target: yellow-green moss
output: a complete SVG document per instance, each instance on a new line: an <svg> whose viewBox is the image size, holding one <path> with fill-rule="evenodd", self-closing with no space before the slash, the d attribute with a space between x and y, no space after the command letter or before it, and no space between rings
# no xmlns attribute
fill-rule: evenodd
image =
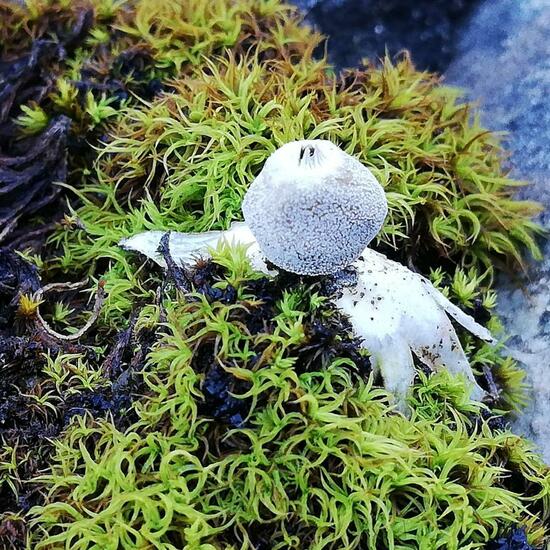
<svg viewBox="0 0 550 550"><path fill-rule="evenodd" d="M104 362L133 311L139 313L136 325L165 332L148 359L143 376L147 386L127 414L137 418L129 428L118 427L113 419L76 418L65 436L58 440L50 469L35 483L48 490L45 506L34 509L29 548L92 550L147 548L247 549L267 544L269 548L478 548L514 523L526 524L532 542L543 542L549 509L550 473L524 440L492 425L467 398L463 382L444 375L421 377L410 400L414 410L410 420L393 412L386 395L365 367L369 350L354 350L353 360L341 350L311 349L313 331L331 325L338 314L306 284L279 296L275 310L269 311L241 250L220 252L215 259L226 270L215 284L218 289L237 288L236 300L230 305L198 295L168 293L160 270L118 249L118 239L148 228L199 231L223 227L240 218L241 197L269 154L285 141L304 138L330 138L370 167L387 190L390 213L376 246L386 253L425 272L462 307L493 309L495 298L491 289L494 262L519 264L526 249L537 257L536 228L531 219L537 205L512 198L518 183L506 177L497 137L480 127L469 106L432 74L417 72L407 56L335 75L324 59L312 58L321 37L301 25L296 12L274 0L89 0L31 0L27 9L0 2L2 54L12 58L28 50L34 38L47 39L71 30L86 7L93 8L93 25L82 42L50 70L55 77L50 96L38 105L28 104L16 118L23 133L38 133L51 117L64 113L73 119L72 137L85 145L70 154L66 191L71 207L35 261L45 281L104 279L108 297L100 320L86 336L87 353L52 353L41 358L37 385L29 391L36 415L56 415L56 404L71 394L105 388ZM209 360L225 370L247 405L248 418L241 426L204 410L206 367L198 363L203 346L210 346ZM508 411L522 401L522 372L501 351L460 335L474 368L490 367L503 392L498 407ZM6 441L0 451L0 489L19 497L26 481L19 478L31 450ZM262 330L251 331L243 319L261 313ZM66 312L52 307L52 319L67 324ZM117 81L127 94L115 97L108 86ZM281 287L281 281L264 281L266 293ZM0 519L24 521L14 510ZM140 60L123 67L123 60L135 54ZM490 329L499 332L498 319L491 318Z"/></svg>
<svg viewBox="0 0 550 550"><path fill-rule="evenodd" d="M172 82L176 90L148 104L125 109L107 144L101 147L94 175L74 191L83 205L75 213L86 228L76 236L73 231L58 232L50 242L63 248L63 255L51 263L65 269L78 265L80 269L98 258L108 258L125 268L124 281L136 276L116 244L121 238L146 229L157 228L196 232L225 226L241 217L240 207L243 194L269 154L285 141L307 137L332 139L367 164L386 188L390 212L378 245L401 260L436 266L440 260L449 258L458 264L491 266L495 258L520 260L521 248L527 246L536 255L535 226L528 218L535 210L534 204L512 200L515 183L504 175L495 139L470 121L469 107L456 102L455 91L440 86L434 77L416 72L408 59L356 72L354 83L336 81L327 71L325 64L304 57L300 62L262 61L256 55L239 61L233 58L210 60L186 78ZM121 285L121 267L115 267L106 277L113 290ZM134 281L131 292L140 292Z"/></svg>
<svg viewBox="0 0 550 550"><path fill-rule="evenodd" d="M228 304L209 299L201 293L164 301L165 331L149 357L145 377L147 396L134 404L139 419L124 432L109 423L80 419L57 444L51 472L41 480L49 490L46 507L34 509L33 547L38 550L63 548L115 550L140 548L175 549L331 548L408 549L482 549L486 542L517 522L527 526L531 542L541 543L550 511L550 472L519 436L493 428L480 415L479 405L469 402L464 380L455 380L445 373L422 379L411 398L414 413L410 419L392 411L386 392L374 386L372 375L357 369L351 359L331 357L329 347L311 335L313 320L335 314L310 288L290 286L283 293L277 281L258 286L257 276L243 268L242 252L226 250L216 255L228 269L214 281L219 288L236 285L238 301ZM222 369L234 401L243 403L237 420L217 417L207 386L210 368ZM262 313L264 328L256 332L255 311L264 307L257 293L279 295L271 314ZM162 314L159 308L146 312L147 323Z"/></svg>

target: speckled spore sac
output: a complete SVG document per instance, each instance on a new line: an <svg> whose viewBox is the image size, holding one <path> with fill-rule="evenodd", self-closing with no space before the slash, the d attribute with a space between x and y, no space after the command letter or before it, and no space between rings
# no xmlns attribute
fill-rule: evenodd
<svg viewBox="0 0 550 550"><path fill-rule="evenodd" d="M322 139L287 143L271 155L246 194L243 204L244 217L266 258L276 266L295 273L305 275L331 274L354 262L381 228L387 212L387 203L383 189L368 168L330 142Z"/></svg>

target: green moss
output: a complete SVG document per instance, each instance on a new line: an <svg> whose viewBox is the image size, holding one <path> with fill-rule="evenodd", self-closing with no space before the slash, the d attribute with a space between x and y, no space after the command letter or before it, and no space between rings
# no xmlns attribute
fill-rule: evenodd
<svg viewBox="0 0 550 550"><path fill-rule="evenodd" d="M324 61L313 61L312 54L320 37L301 25L295 12L276 1L161 2L146 0L131 3L95 0L91 4L48 1L30 3L31 18L15 6L2 34L14 33L13 44L25 43L31 37L47 37L60 27L68 33L87 4L93 6L94 18L90 33L59 69L59 78L47 104L31 112L42 117L62 112L74 118L73 131L82 133L96 145L100 157L77 150L70 158L72 169L68 184L74 192L75 217L84 227L83 231L64 223L50 241L61 253L51 254L45 269L51 279L82 275L105 276L111 294L104 316L114 328L121 325L134 300L147 297L147 286L116 245L120 238L151 227L195 232L224 226L241 217L240 204L245 191L269 154L285 141L307 137L332 139L367 164L385 186L391 210L378 244L384 251L427 270L449 259L458 264L492 266L495 259L520 261L523 247L538 255L534 238L538 229L528 218L537 210L533 203L511 200L517 183L506 177L497 140L472 120L469 105L458 102L458 91L440 85L436 76L416 71L408 59L371 66L336 77ZM146 98L145 84L153 79L161 80L166 91L157 98ZM116 82L128 97L121 102L104 90ZM28 113L21 121L34 128L37 121ZM78 92L76 83L90 91Z"/></svg>
<svg viewBox="0 0 550 550"><path fill-rule="evenodd" d="M85 0L74 2L62 0L27 0L25 7L12 3L0 2L0 41L3 55L13 56L29 48L34 39L56 40L68 48L68 57L50 70L58 77L51 94L47 110L71 116L74 122L73 131L85 134L118 113L97 111L96 103L103 101L114 102L116 97L105 97L125 90L125 103L135 103L136 96L148 98L154 94L146 85L155 79L164 80L187 73L193 66L202 66L206 57L222 53L228 48L241 55L253 48L261 56L293 58L313 49L319 41L318 35L299 25L292 9L273 0L241 0L230 2L225 0L173 2L110 0ZM90 11L90 26L81 17Z"/></svg>
<svg viewBox="0 0 550 550"><path fill-rule="evenodd" d="M209 300L201 293L164 301L162 308L166 317L164 333L149 357L145 378L148 396L134 404L139 419L127 431L119 431L109 422L77 421L58 444L51 474L41 479L49 489L48 505L31 511L36 519L32 547L89 549L188 548L282 548L478 548L514 523L526 524L534 544L543 541L545 520L550 513L550 472L520 437L494 429L480 415L480 406L468 401L464 380L455 380L445 373L422 379L410 399L415 411L410 419L392 411L386 392L376 387L365 368L358 370L351 359L330 355L332 343L319 345L311 330L316 320L339 314L311 288L276 280L263 282L245 268L242 252L226 250L215 255L225 270L217 270L214 286L236 285L238 300L230 304ZM219 418L209 392L211 368L219 368L228 377L228 386L242 418ZM279 296L268 315L258 294ZM254 330L257 310L261 310L264 329Z"/></svg>
<svg viewBox="0 0 550 550"><path fill-rule="evenodd" d="M18 529L32 516L29 549L236 548L478 548L514 523L526 524L532 543L543 543L549 512L550 473L525 441L503 429L490 415L519 408L523 399L522 372L511 358L463 333L460 338L483 386L488 371L498 385L492 414L469 402L464 383L443 373L428 378L421 374L410 400L414 414L408 419L393 411L388 396L370 372L368 357L322 291L319 280L266 280L251 271L242 249L215 252L216 267L206 277L217 292L174 295L159 269L120 250L119 239L148 228L199 231L225 227L241 217L242 196L270 153L289 139L330 138L370 167L387 190L390 212L376 248L424 272L457 303L473 314L482 309L493 332L502 332L494 314L493 265L520 265L526 249L537 258L535 204L512 198L519 183L507 177L497 137L483 129L456 90L443 86L435 75L417 72L407 56L335 75L324 59L312 58L321 37L301 25L296 12L274 0L158 0L69 2L65 0L32 0L27 9L0 2L0 40L3 56L14 57L26 52L35 38L59 40L76 29L83 9L92 8L91 26L50 70L54 80L49 95L15 113L22 133L39 132L52 117L65 113L73 120L66 191L70 206L42 251L25 251L39 267L44 282L90 279L90 293L101 278L109 294L100 319L75 350L52 349L32 365L37 379L25 404L38 418L54 418L73 395L101 396L122 383L108 374L124 328L163 333L143 365L149 344L134 339L127 346L138 358L120 360L139 381L125 424L104 412L102 420L79 416L55 443L56 454L34 485L48 496L29 516L15 510L1 515L2 523ZM0 451L0 492L16 503L36 466L29 449L12 434ZM83 301L44 304L50 322L68 332L83 320ZM207 388L221 377L233 394L217 402ZM39 449L43 465L49 459L46 444Z"/></svg>
<svg viewBox="0 0 550 550"><path fill-rule="evenodd" d="M183 230L195 228L201 230L223 225L240 216L240 202L247 187L269 154L285 141L307 137L332 139L371 167L387 189L391 213L382 239L387 244L406 248L413 235L421 234L426 242L416 244L422 252L434 249L442 256L466 255L467 260L488 263L489 254L511 255L519 260L519 248L527 244L536 253L532 235L535 226L524 218L533 211L533 204L510 200L515 183L505 177L500 166L500 152L494 137L470 122L468 106L456 102L457 92L439 85L433 76L416 72L408 59L355 72L353 84L337 81L327 74L325 63L311 61L306 57L292 65L279 60L270 63L253 56L239 61L232 59L207 62L187 78L174 82L175 92L155 101L148 108L129 109L103 149L98 163L99 189L112 200L100 205L106 221L117 213L115 201L123 208L132 207L148 221L178 224Z"/></svg>
<svg viewBox="0 0 550 550"><path fill-rule="evenodd" d="M468 106L455 103L456 92L439 86L434 77L416 72L408 60L355 72L353 84L338 82L328 75L324 63L304 59L293 65L280 60L267 62L253 57L244 60L220 59L196 70L190 77L173 82L176 91L146 105L126 110L110 141L103 146L95 167L97 175L75 191L83 205L75 212L85 228L77 237L71 232L59 232L51 241L64 249L58 262L59 266L86 266L101 256L120 263L122 254L116 244L120 238L151 227L189 231L226 227L230 221L241 218L240 205L246 189L271 151L286 141L307 137L332 139L367 164L384 184L391 210L378 245L400 259L422 263L431 257L433 267L448 257L458 264L491 266L495 258L520 260L520 251L525 245L538 255L534 237L537 228L527 217L535 211L533 204L511 200L516 183L506 178L500 166L500 152L493 137L469 122ZM135 272L125 263L126 277L132 278Z"/></svg>

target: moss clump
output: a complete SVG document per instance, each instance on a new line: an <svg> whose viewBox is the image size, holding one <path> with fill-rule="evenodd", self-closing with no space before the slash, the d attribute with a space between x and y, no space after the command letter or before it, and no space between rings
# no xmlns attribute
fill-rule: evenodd
<svg viewBox="0 0 550 550"><path fill-rule="evenodd" d="M0 543L41 548L233 548L342 547L395 548L480 547L515 523L523 523L534 543L545 541L548 512L548 471L523 440L509 433L495 413L517 408L522 399L520 371L511 359L463 334L459 335L484 387L495 392L491 412L468 402L463 383L443 375L420 379L411 400L414 412L409 420L392 411L387 396L370 373L368 357L323 293L322 280L263 279L251 272L242 251L222 251L190 276L197 293L173 295L159 270L119 250L118 239L151 228L199 231L226 226L239 217L243 194L269 154L284 141L305 138L330 138L370 167L386 188L391 212L376 247L427 274L456 301L498 332L498 320L491 316L493 263L519 263L526 247L536 256L536 227L530 219L537 205L512 199L517 183L506 176L497 139L481 128L455 90L442 86L436 76L416 71L407 56L335 75L324 59L312 58L320 37L302 26L296 12L274 0L184 0L88 1L31 0L26 7L0 3L1 71L17 89L2 105L2 153L17 159L28 142L47 149L48 128L60 122L67 126L56 172L50 164L40 167L44 197L62 197L52 180L62 180L65 201L56 201L56 213L41 208L28 219L49 237L46 245L25 227L11 242L41 273L28 289L20 283L1 287L0 315L3 409L12 424L0 426ZM87 321L86 291L92 295L99 280L104 280L107 297L101 317L74 346L36 330L32 312L14 321L22 296L46 283L84 281L88 286L55 299L48 295L39 308L58 332L71 333ZM24 77L12 68L32 67ZM31 269L15 263L19 275ZM54 457L48 437L56 438Z"/></svg>
<svg viewBox="0 0 550 550"><path fill-rule="evenodd" d="M415 412L410 420L392 411L385 392L375 387L367 364L355 365L365 353L356 348L352 359L341 350L346 348L346 326L317 288L287 281L260 279L248 269L241 250L220 250L206 280L201 267L202 292L165 300L156 315L166 315L164 334L151 352L144 377L148 395L134 404L138 420L124 432L107 422L78 421L57 445L51 473L41 480L49 489L48 504L31 512L36 518L33 542L36 548L150 548L378 548L478 548L516 522L527 525L532 542L541 542L549 510L550 473L522 439L506 431L494 430L480 415L479 406L468 401L464 383L445 374L422 379L411 399ZM321 336L316 328L320 322L336 329ZM220 414L216 398L221 392L226 410ZM210 288L218 289L220 300L212 299Z"/></svg>
<svg viewBox="0 0 550 550"><path fill-rule="evenodd" d="M124 312L133 298L142 292L134 279L135 273L116 246L120 238L151 227L189 231L226 227L231 220L240 219L241 197L269 154L285 141L307 137L332 139L367 164L385 186L391 210L378 246L390 254L425 269L450 260L461 264L490 266L495 258L520 260L520 249L526 245L537 255L534 239L535 225L526 218L535 210L533 204L511 200L515 183L506 178L500 166L500 152L493 137L471 122L468 106L456 103L456 92L440 86L434 76L416 72L407 58L394 65L387 60L381 67L370 66L340 81L328 73L325 64L303 57L300 62L260 61L257 55L238 61L233 58L210 61L185 78L173 82L174 91L144 106L127 109L107 144L102 147L95 167L97 175L76 191L83 206L75 212L86 228L78 234L58 232L51 242L64 249L56 264L60 267L85 266L100 257L116 261L117 267L107 275L108 284L117 295L117 311Z"/></svg>
<svg viewBox="0 0 550 550"><path fill-rule="evenodd" d="M223 0L174 2L103 0L68 2L61 0L27 0L25 7L9 2L0 2L2 17L0 21L0 55L9 62L25 54L39 43L50 43L61 47L48 67L47 81L41 84L46 88L37 98L24 94L16 103L32 100L32 106L21 104L25 115L19 119L23 127L35 127L37 116L43 120L60 113L72 117L74 134L88 136L94 129L105 130L105 123L117 119L121 105L135 104L137 99L150 99L169 87L168 78L186 74L196 66L203 66L205 57L222 54L227 47L239 56L252 49L264 57L291 58L300 56L318 43L320 37L299 25L290 8L272 0L259 2L244 0L229 2Z"/></svg>

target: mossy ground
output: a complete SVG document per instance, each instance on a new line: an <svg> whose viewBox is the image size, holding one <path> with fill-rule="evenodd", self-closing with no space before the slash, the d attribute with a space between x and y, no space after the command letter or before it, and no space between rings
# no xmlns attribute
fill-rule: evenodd
<svg viewBox="0 0 550 550"><path fill-rule="evenodd" d="M53 194L48 209L22 216L8 241L38 268L42 282L12 256L2 274L0 329L5 342L1 355L8 407L0 456L1 538L15 547L95 549L144 548L479 548L515 524L526 525L532 543L543 544L549 511L550 473L526 442L510 433L496 416L521 405L521 370L501 352L460 334L481 384L495 394L491 413L468 401L463 381L421 373L411 398L412 418L393 412L390 399L370 373L368 355L331 303L327 282L283 275L271 281L251 272L242 249L223 250L188 274L189 289L181 291L155 267L120 250L118 239L148 228L199 231L223 227L240 217L241 197L269 154L285 141L307 137L332 139L371 168L386 189L391 213L375 247L427 275L457 302L499 333L491 287L495 266L519 265L526 249L537 256L536 227L530 219L537 206L512 198L518 183L507 178L497 138L480 127L456 91L443 86L434 75L418 72L407 57L375 63L336 76L324 60L311 57L321 38L300 24L295 12L276 1L227 0L135 1L96 0L92 2L32 1L27 9L1 4L2 59L12 68L39 41L62 45L63 55L45 58L34 81L10 77L20 92L4 110L12 135L2 146L16 150L18 139L40 139L59 117L69 117L67 176L61 194ZM36 319L35 287L45 283L88 281L87 287L42 295L40 309L57 332L74 333L88 319L88 302L100 280L107 296L99 318L77 343L50 335ZM49 167L39 167L47 184Z"/></svg>

